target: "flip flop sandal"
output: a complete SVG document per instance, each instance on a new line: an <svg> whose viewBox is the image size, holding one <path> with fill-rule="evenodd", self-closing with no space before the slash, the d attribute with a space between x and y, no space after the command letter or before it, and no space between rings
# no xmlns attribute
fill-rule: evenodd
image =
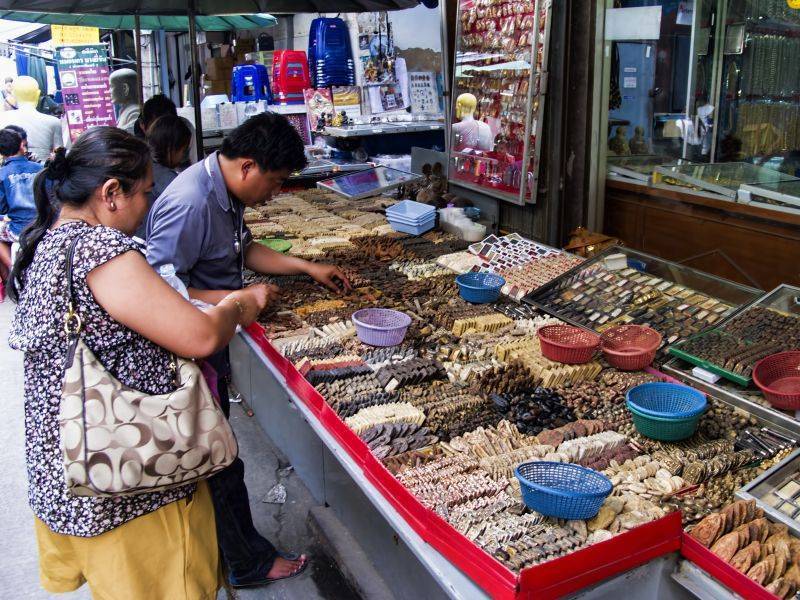
<svg viewBox="0 0 800 600"><path fill-rule="evenodd" d="M306 559L298 570L291 574L282 577L274 578L265 577L244 582L237 583L233 581L232 576L230 583L232 587L237 589L241 588L258 587L279 581L290 579L301 575L306 569L310 561L307 556ZM299 560L301 555L297 553L288 553L278 552L278 556L289 561L295 561Z"/></svg>

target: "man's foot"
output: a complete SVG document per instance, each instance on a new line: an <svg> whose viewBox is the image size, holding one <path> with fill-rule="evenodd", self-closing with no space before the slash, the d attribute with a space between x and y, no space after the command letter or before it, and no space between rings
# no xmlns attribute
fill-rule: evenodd
<svg viewBox="0 0 800 600"><path fill-rule="evenodd" d="M304 571L308 564L308 558L304 555L281 553L276 558L270 570L263 576L254 576L243 578L238 578L231 574L229 580L231 584L234 588L263 586L276 581L290 578L299 575Z"/></svg>
<svg viewBox="0 0 800 600"><path fill-rule="evenodd" d="M280 579L296 575L304 566L307 559L306 559L305 555L300 555L297 560L292 560L279 556L275 560L271 569L267 574L267 579L274 580Z"/></svg>

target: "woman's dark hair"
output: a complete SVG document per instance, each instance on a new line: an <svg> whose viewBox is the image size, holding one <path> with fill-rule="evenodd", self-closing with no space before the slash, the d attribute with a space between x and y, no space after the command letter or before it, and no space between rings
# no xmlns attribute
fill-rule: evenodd
<svg viewBox="0 0 800 600"><path fill-rule="evenodd" d="M191 130L184 120L176 115L165 115L156 119L149 127L146 132L146 139L152 151L154 161L169 168L173 168L178 165L170 163L175 159L178 151L185 151L191 141ZM182 157L177 157L180 165Z"/></svg>
<svg viewBox="0 0 800 600"><path fill-rule="evenodd" d="M7 157L13 156L19 153L23 141L20 135L15 131L6 128L1 130L0 131L0 155Z"/></svg>
<svg viewBox="0 0 800 600"><path fill-rule="evenodd" d="M62 148L57 149L53 158L47 162L34 181L34 197L38 216L22 233L19 240L20 248L9 279L9 296L16 302L24 286L24 272L33 260L37 245L57 220L62 206L80 207L86 204L97 189L110 179L117 179L124 193L129 193L146 176L151 163L150 151L145 143L120 129L113 127L96 127L86 131L77 139L69 152Z"/></svg>
<svg viewBox="0 0 800 600"><path fill-rule="evenodd" d="M300 136L288 120L282 115L270 112L265 112L252 117L233 130L223 141L220 153L228 159L245 158L254 160L263 171L287 170L291 172L301 170L307 165L303 142Z"/></svg>

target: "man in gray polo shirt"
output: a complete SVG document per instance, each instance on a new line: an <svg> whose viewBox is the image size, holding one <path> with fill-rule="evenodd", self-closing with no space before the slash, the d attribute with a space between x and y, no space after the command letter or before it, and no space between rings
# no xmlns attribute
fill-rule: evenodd
<svg viewBox="0 0 800 600"><path fill-rule="evenodd" d="M270 200L290 174L306 166L303 142L286 118L271 112L253 117L229 134L220 150L180 174L154 203L147 222L147 259L156 269L171 263L193 297L214 304L243 285L242 271L245 267L260 273L289 275L306 274L336 292L351 285L339 268L283 255L252 241L252 236L243 219L244 208L260 205ZM219 544L228 567L230 583L236 587L258 585L298 574L307 564L304 556L280 553L256 531L252 522L242 460L237 459L229 468L209 480L214 502ZM220 375L219 394L223 410L229 412L227 385L231 373L227 351L208 359ZM270 285L273 300L279 289Z"/></svg>

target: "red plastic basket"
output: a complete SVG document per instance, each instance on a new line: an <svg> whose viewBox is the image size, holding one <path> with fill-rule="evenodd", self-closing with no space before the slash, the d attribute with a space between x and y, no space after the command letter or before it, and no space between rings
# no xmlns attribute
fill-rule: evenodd
<svg viewBox="0 0 800 600"><path fill-rule="evenodd" d="M622 325L606 330L601 336L601 348L606 359L610 366L622 370L631 371L642 370L651 364L662 341L662 335L650 327L638 325Z"/></svg>
<svg viewBox="0 0 800 600"><path fill-rule="evenodd" d="M539 328L538 333L542 354L550 360L567 364L580 364L588 362L593 358L595 352L600 344L600 337L593 333L577 327L566 325L552 325Z"/></svg>
<svg viewBox="0 0 800 600"><path fill-rule="evenodd" d="M773 407L786 410L800 410L800 351L787 351L768 356L756 363L753 372L753 381L759 387Z"/></svg>

